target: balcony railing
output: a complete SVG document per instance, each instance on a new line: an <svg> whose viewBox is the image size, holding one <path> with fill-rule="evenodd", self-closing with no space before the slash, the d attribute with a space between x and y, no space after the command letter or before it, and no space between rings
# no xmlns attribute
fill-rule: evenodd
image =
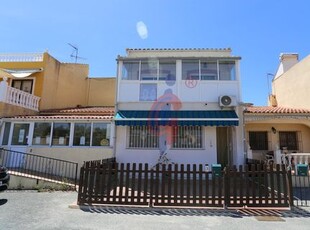
<svg viewBox="0 0 310 230"><path fill-rule="evenodd" d="M14 54L0 54L0 62L42 62L44 54L42 53L18 53Z"/></svg>
<svg viewBox="0 0 310 230"><path fill-rule="evenodd" d="M37 111L39 110L39 103L40 97L31 94L15 88L8 86L6 82L2 81L0 84L0 101L13 105L19 106L25 108Z"/></svg>

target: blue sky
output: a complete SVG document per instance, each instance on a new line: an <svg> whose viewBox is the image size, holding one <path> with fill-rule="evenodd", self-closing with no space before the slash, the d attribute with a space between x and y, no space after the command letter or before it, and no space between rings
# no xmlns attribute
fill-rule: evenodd
<svg viewBox="0 0 310 230"><path fill-rule="evenodd" d="M266 105L268 92L267 73L275 73L279 62L279 53L284 52L294 52L299 53L300 60L310 54L310 20L309 16L310 2L306 0L285 1L269 0L181 0L89 0L85 1L79 0L12 0L1 2L0 19L0 53L43 52L47 50L53 56L63 62L71 62L75 61L70 56L73 50L67 43L75 44L79 49L79 56L87 59L80 61L90 65L90 76L116 76L116 55L125 55L125 48L231 48L234 55L242 57L241 64L242 92L244 102L250 102L256 105ZM147 27L147 37L137 33L137 22L141 22Z"/></svg>

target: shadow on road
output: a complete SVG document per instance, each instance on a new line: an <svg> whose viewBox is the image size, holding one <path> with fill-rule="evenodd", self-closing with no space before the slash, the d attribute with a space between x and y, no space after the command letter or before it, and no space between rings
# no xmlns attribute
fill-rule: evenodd
<svg viewBox="0 0 310 230"><path fill-rule="evenodd" d="M6 199L0 199L0 206L6 204L8 200Z"/></svg>
<svg viewBox="0 0 310 230"><path fill-rule="evenodd" d="M111 214L117 214L140 215L146 215L159 216L163 215L174 216L218 216L236 218L241 218L251 216L275 216L287 218L310 218L310 213L306 210L293 206L291 210L273 210L265 209L267 210L244 209L235 210L213 209L185 209L179 208L175 209L171 208L150 208L128 207L122 207L100 206L85 206L80 208L84 212L96 213Z"/></svg>

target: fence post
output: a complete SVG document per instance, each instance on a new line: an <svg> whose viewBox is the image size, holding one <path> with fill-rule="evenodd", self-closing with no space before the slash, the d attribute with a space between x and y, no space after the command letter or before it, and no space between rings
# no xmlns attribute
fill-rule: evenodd
<svg viewBox="0 0 310 230"><path fill-rule="evenodd" d="M292 178L291 169L287 171L288 186L289 198L289 204L290 206L294 206L293 193Z"/></svg>
<svg viewBox="0 0 310 230"><path fill-rule="evenodd" d="M80 170L80 178L79 183L78 194L78 198L77 203L79 206L82 202L84 203L85 196L83 192L85 192L84 179L84 165L83 165Z"/></svg>
<svg viewBox="0 0 310 230"><path fill-rule="evenodd" d="M224 169L223 171L224 183L224 203L223 205L224 209L227 209L228 205L229 206L230 190L229 191L230 185L229 187L230 183L230 166L227 165ZM221 189L220 187L219 189Z"/></svg>

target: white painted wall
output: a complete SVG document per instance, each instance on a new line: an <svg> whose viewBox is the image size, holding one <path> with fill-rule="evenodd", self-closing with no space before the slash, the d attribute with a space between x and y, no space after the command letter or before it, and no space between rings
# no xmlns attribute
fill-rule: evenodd
<svg viewBox="0 0 310 230"><path fill-rule="evenodd" d="M167 89L170 89L175 96L178 97L181 102L206 102L204 101L213 102L218 102L218 97L225 95L235 96L237 99L237 101L240 101L239 90L239 85L238 81L202 81L198 82L194 88L190 88L186 85L186 81L182 81L178 84L171 86L167 86L165 82L160 82L156 81L152 82L150 81L147 83L157 83L157 99L161 97ZM119 86L119 97L118 102L139 102L140 86L142 82L138 81L122 80Z"/></svg>
<svg viewBox="0 0 310 230"><path fill-rule="evenodd" d="M181 164L209 164L217 163L216 140L216 127L203 127L203 149L168 149L167 152L168 152L167 157L176 163ZM158 149L133 149L127 148L127 126L116 126L117 130L116 149L116 158L117 162L122 163L148 163L152 166L156 164L160 153Z"/></svg>

